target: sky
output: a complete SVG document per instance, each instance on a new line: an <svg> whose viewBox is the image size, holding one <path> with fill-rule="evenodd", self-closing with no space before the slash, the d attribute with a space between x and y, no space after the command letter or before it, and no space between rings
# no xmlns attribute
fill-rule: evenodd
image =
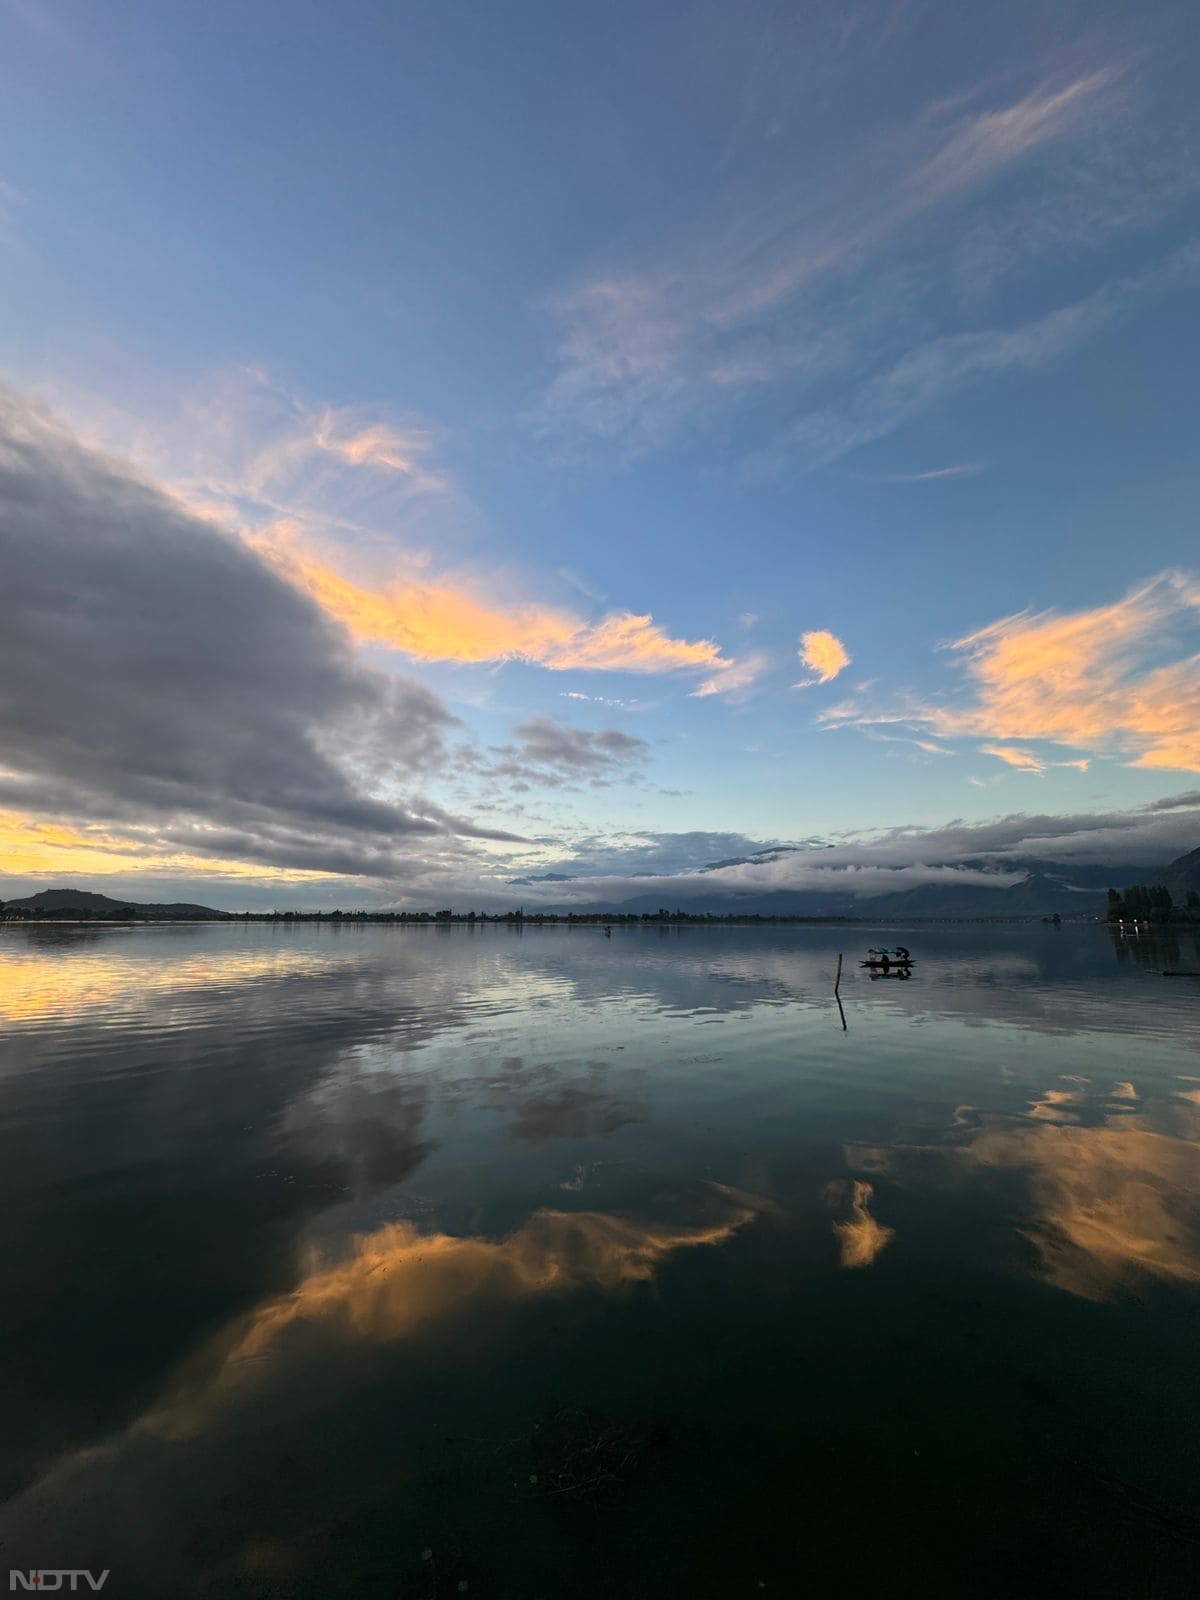
<svg viewBox="0 0 1200 1600"><path fill-rule="evenodd" d="M561 903L624 891L652 872L675 894L809 886L836 869L919 880L981 856L1152 862L1200 845L1200 454L1195 447L1200 270L1200 14L1188 3L730 3L503 4L0 0L0 898L66 882L142 899L183 897L222 906L506 906L546 873Z"/></svg>

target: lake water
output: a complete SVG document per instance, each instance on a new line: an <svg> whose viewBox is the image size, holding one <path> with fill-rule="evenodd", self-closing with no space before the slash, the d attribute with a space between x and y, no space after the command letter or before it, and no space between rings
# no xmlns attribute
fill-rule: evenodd
<svg viewBox="0 0 1200 1600"><path fill-rule="evenodd" d="M1196 940L1122 942L1101 928L617 928L234 926L0 928L0 1246L3 1270L2 1569L109 1568L108 1596L487 1597L1192 1595L1199 1563L1200 981L1158 976L1161 967L1200 967ZM913 976L874 980L855 963L876 937L913 947ZM840 948L845 1029L831 990Z"/></svg>

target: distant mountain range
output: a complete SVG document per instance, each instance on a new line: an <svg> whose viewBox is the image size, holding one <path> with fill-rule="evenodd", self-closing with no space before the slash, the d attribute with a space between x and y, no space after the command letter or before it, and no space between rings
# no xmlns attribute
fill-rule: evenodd
<svg viewBox="0 0 1200 1600"><path fill-rule="evenodd" d="M1161 863L1083 865L1031 859L1004 861L1003 868L993 859L957 861L952 866L1011 878L1012 872L1024 872L1024 878L1014 884L936 882L869 896L836 889L786 890L738 893L727 889L711 896L690 894L684 899L669 879L656 891L653 878L646 878L646 892L625 899L566 904L535 903L534 909L545 911L652 913L663 907L731 914L794 916L847 916L865 919L1012 917L1039 915L1103 915L1108 887L1124 888L1134 883L1165 884L1177 903L1182 903L1189 888L1200 890L1200 848L1162 867ZM701 871L778 860L790 851L785 847L776 847L755 855L712 864ZM513 881L530 885L567 881L561 873Z"/></svg>
<svg viewBox="0 0 1200 1600"><path fill-rule="evenodd" d="M222 920L228 913L200 905L187 903L149 904L111 898L105 895L79 889L69 888L46 890L31 896L0 903L0 914L15 912L20 915L67 920L120 919L131 916L147 920Z"/></svg>

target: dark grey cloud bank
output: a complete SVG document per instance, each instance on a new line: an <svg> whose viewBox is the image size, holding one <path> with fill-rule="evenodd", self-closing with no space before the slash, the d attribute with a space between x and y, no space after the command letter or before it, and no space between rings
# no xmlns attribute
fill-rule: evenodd
<svg viewBox="0 0 1200 1600"><path fill-rule="evenodd" d="M650 749L647 741L616 729L588 730L543 717L535 717L521 724L514 730L521 743L518 749L520 758L539 767L571 776L609 771L630 766L647 755Z"/></svg>
<svg viewBox="0 0 1200 1600"><path fill-rule="evenodd" d="M640 765L651 754L648 741L613 728L591 730L544 716L535 716L513 728L516 742L492 747L488 758L467 747L455 753L459 767L472 774L505 784L514 793L527 793L533 788L607 788L615 781L637 781Z"/></svg>
<svg viewBox="0 0 1200 1600"><path fill-rule="evenodd" d="M49 416L0 390L0 806L104 825L134 842L290 868L390 877L406 870L412 845L442 850L459 837L511 839L512 835L477 827L415 797L412 786L443 757L445 736L454 721L437 697L416 682L365 668L342 632L309 600L276 576L244 545L184 509L118 463L85 448Z"/></svg>

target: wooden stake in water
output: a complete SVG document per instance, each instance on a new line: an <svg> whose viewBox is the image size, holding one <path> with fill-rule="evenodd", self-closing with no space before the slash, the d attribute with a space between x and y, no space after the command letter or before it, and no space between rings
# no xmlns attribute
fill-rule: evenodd
<svg viewBox="0 0 1200 1600"><path fill-rule="evenodd" d="M834 993L841 1019L843 1030L847 1032L847 1025L844 1010L841 1003L839 990L842 971L843 955L839 951Z"/></svg>

